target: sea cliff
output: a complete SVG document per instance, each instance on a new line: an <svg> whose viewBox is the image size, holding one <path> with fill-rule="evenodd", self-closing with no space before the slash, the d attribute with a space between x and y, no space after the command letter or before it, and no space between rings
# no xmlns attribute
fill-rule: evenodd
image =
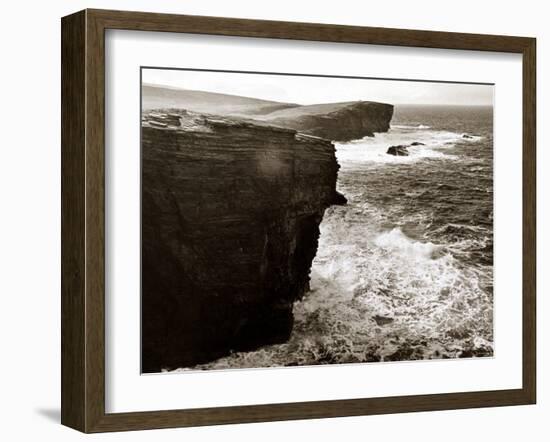
<svg viewBox="0 0 550 442"><path fill-rule="evenodd" d="M317 249L320 223L326 208L342 200L336 189L338 167L334 146L330 141L299 133L294 129L182 111L170 114L144 113L142 122L142 372L153 372L203 363L236 351L253 349L263 345L287 341L293 326L292 304L308 290L310 268Z"/></svg>
<svg viewBox="0 0 550 442"><path fill-rule="evenodd" d="M393 105L366 101L355 101L357 102L333 103L296 107L272 112L266 115L256 117L264 121L278 126L295 129L300 132L336 141L348 141L368 136L373 137L375 132L385 132L389 130L393 112Z"/></svg>

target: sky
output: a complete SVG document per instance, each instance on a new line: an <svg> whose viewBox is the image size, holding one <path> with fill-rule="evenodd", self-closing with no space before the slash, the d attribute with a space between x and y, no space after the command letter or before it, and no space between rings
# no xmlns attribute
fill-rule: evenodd
<svg viewBox="0 0 550 442"><path fill-rule="evenodd" d="M275 101L302 104L313 104L359 100L383 102L393 104L485 105L493 105L493 85L426 82L394 80L335 78L248 73L209 72L199 71L143 68L142 73L142 83L164 85L178 88L238 95Z"/></svg>

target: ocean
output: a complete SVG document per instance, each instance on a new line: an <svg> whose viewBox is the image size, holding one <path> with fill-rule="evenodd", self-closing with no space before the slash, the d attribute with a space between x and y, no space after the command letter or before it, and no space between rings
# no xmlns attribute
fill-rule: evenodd
<svg viewBox="0 0 550 442"><path fill-rule="evenodd" d="M250 352L241 352L195 368L212 369L379 362L432 359L484 357L493 355L493 117L492 107L396 106L390 130L372 137L336 144L338 162L341 166L338 177L338 190L348 198L348 205L327 208L321 227L318 251L311 269L311 290L294 307L295 323L291 338L287 343L269 346ZM408 148L410 155L399 157L386 154L388 146L409 144L422 143Z"/></svg>

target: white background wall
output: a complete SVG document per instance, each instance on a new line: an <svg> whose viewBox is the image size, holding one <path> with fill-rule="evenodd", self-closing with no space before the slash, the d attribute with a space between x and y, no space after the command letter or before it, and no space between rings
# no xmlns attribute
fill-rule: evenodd
<svg viewBox="0 0 550 442"><path fill-rule="evenodd" d="M201 440L205 439L277 441L307 439L318 440L351 439L424 441L505 440L549 440L550 386L545 374L549 368L548 319L544 316L550 304L545 296L550 290L548 271L550 238L544 225L550 223L550 210L546 193L550 183L550 154L542 147L550 145L550 131L545 124L550 118L550 79L550 30L545 2L530 0L519 2L464 0L452 2L394 0L390 2L365 2L342 0L336 2L281 0L269 2L237 0L141 1L89 0L34 2L22 0L3 3L0 30L0 125L2 132L0 147L0 417L1 440L81 440L85 436L59 425L60 389L60 34L60 17L86 7L358 25L533 36L538 38L538 169L539 347L539 405L531 406L350 418L109 434L94 436L95 440Z"/></svg>

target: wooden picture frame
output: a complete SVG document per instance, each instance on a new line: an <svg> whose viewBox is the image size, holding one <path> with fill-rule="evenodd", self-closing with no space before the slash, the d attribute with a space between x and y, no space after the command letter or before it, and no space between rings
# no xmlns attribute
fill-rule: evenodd
<svg viewBox="0 0 550 442"><path fill-rule="evenodd" d="M62 404L61 420L63 424L84 432L98 432L316 418L530 404L536 400L536 53L536 41L532 38L332 25L100 10L84 10L62 19ZM523 358L523 385L519 389L275 404L106 414L105 407L105 71L105 33L107 29L171 32L282 39L501 52L521 54L523 67Z"/></svg>

